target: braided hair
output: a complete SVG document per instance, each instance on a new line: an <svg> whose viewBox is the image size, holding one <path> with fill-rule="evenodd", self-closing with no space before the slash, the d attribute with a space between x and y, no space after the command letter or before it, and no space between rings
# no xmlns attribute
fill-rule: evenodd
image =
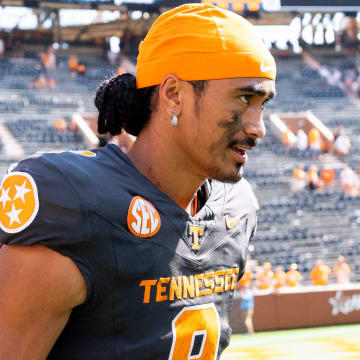
<svg viewBox="0 0 360 360"><path fill-rule="evenodd" d="M156 86L148 87L140 89L136 89L136 79L131 73L124 73L112 77L103 81L98 88L95 99L95 104L99 112L98 119L98 133L103 134L109 133L112 135L120 135L123 129L128 133L137 136L149 120L151 112L151 100Z"/></svg>
<svg viewBox="0 0 360 360"><path fill-rule="evenodd" d="M110 133L112 136L121 134L123 129L128 133L137 137L147 123L153 110L155 101L153 100L157 86L154 86L137 89L136 84L136 79L131 73L124 73L112 77L103 81L98 88L95 99L95 104L99 112L98 119L98 133L103 134ZM207 80L202 80L198 81L189 81L193 88L196 102L196 104L207 84Z"/></svg>

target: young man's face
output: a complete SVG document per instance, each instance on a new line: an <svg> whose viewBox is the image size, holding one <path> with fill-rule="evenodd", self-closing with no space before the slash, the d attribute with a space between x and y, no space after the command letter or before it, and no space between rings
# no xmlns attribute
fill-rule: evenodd
<svg viewBox="0 0 360 360"><path fill-rule="evenodd" d="M207 85L197 101L190 84L185 85L185 105L183 109L184 123L180 123L181 133L181 141L186 153L189 163L189 170L202 177L211 178L225 182L236 182L240 180L243 172L242 168L247 159L247 151L255 147L259 139L265 135L265 127L263 121L263 106L265 102L275 95L274 81L263 78L236 78L233 79L209 80Z"/></svg>

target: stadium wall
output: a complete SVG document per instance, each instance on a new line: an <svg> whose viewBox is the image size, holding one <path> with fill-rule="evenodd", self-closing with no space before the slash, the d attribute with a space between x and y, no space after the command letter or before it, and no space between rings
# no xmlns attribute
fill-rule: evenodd
<svg viewBox="0 0 360 360"><path fill-rule="evenodd" d="M253 321L255 331L261 331L311 327L343 324L360 323L360 284L347 284L345 285L313 286L301 288L288 288L280 289L279 293L262 291L255 294L255 308ZM239 298L235 297L232 310L231 325L234 333L239 333L243 332L243 326L240 320L240 313Z"/></svg>

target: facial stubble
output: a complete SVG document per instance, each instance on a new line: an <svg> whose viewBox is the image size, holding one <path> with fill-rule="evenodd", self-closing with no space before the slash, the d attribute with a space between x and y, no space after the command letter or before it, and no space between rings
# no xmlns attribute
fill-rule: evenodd
<svg viewBox="0 0 360 360"><path fill-rule="evenodd" d="M246 139L240 142L234 139L234 134L242 132L242 114L237 111L232 111L232 121L226 120L221 121L218 125L219 129L223 132L223 136L216 142L210 146L210 152L215 154L220 149L224 147L224 144L227 144L226 148L223 152L221 162L227 161L226 160L227 151L233 146L237 144L241 146L241 145L247 148L256 146L258 140L251 138L247 137ZM237 162L235 166L235 170L233 172L225 174L221 164L217 166L208 169L208 173L211 174L211 178L222 182L229 183L236 183L241 180L243 173L243 162Z"/></svg>

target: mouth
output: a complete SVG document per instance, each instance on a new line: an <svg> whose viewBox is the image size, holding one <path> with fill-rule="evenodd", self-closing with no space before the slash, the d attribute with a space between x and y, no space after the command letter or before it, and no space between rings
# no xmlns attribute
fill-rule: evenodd
<svg viewBox="0 0 360 360"><path fill-rule="evenodd" d="M248 157L246 151L251 149L246 148L241 146L237 144L235 145L230 146L230 151L231 149L232 154L238 162L244 163L247 161Z"/></svg>

